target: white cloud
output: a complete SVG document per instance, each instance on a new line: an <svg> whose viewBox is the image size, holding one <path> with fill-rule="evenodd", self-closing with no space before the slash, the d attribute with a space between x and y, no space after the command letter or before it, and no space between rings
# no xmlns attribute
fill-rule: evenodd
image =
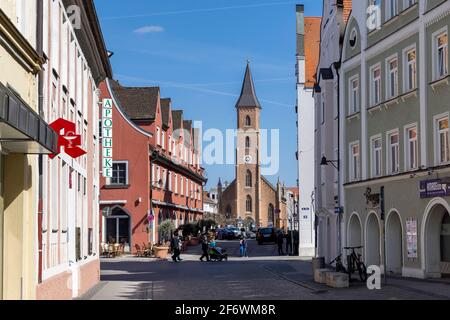
<svg viewBox="0 0 450 320"><path fill-rule="evenodd" d="M160 26L156 26L150 25L151 26L146 26L139 28L135 30L134 29L134 33L142 34L153 33L159 33L164 31L164 28Z"/></svg>

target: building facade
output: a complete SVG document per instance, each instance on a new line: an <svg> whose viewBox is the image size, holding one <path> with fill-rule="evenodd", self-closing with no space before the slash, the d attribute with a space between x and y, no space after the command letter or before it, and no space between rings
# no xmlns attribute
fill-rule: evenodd
<svg viewBox="0 0 450 320"><path fill-rule="evenodd" d="M304 5L297 5L296 9L297 29L297 45L296 64L297 86L297 108L298 146L297 150L298 168L298 184L300 192L299 206L300 236L300 255L312 257L315 256L315 215L313 207L315 171L314 160L315 140L311 137L314 137L314 125L315 113L313 93L314 82L314 75L318 60L320 36L320 24L321 18L317 17L304 17Z"/></svg>
<svg viewBox="0 0 450 320"><path fill-rule="evenodd" d="M99 185L99 138L98 134L99 84L105 77L111 77L111 68L98 21L93 1L57 0L43 0L41 5L42 15L42 51L46 59L41 75L42 83L39 89L42 100L42 114L45 120L52 124L60 118L65 125L74 123L76 132L65 132L72 129L58 129L61 135L79 134L81 138L80 148L87 152L83 156L74 158L67 148L60 149L54 159L43 155L39 160L39 178L41 182L41 190L39 194L39 219L37 229L38 234L37 299L70 299L83 294L100 280L98 207Z"/></svg>
<svg viewBox="0 0 450 320"><path fill-rule="evenodd" d="M340 85L340 112L344 115L339 122L344 131L341 140L340 158L345 159L342 170L345 181L345 204L343 243L354 246L363 245L363 257L367 265L381 265L389 273L396 273L417 278L438 277L450 273L450 239L449 235L450 215L449 179L450 175L449 115L450 109L448 38L448 31L450 24L450 1L434 0L422 1L356 1L346 29L343 46Z"/></svg>
<svg viewBox="0 0 450 320"><path fill-rule="evenodd" d="M102 99L113 99L113 178L100 178L101 242L106 243L124 243L127 251L135 251L136 245L140 246L161 241L158 231L159 225L166 220L172 220L176 227L202 219L203 212L203 186L206 181L203 169L200 165L199 135L198 130L192 127L192 122L183 119L183 110L172 110L171 99L161 99L159 87L125 87L117 82L108 79L101 85Z"/></svg>
<svg viewBox="0 0 450 320"><path fill-rule="evenodd" d="M315 174L315 189L314 203L316 218L317 256L325 258L326 263L332 261L340 253L340 238L341 208L339 181L340 177L339 140L340 131L339 124L339 73L342 42L346 25L351 9L352 1L334 0L324 0L323 5L323 14L320 33L320 46L319 61L316 72L316 85L314 89L315 111L315 154L314 158ZM322 162L323 157L332 162L325 166Z"/></svg>
<svg viewBox="0 0 450 320"><path fill-rule="evenodd" d="M0 71L0 187L0 299L36 299L37 241L37 220L39 182L38 155L56 153L57 136L41 115L38 92L39 74L45 61L39 49L38 14L38 2L18 0L16 1L0 1Z"/></svg>
<svg viewBox="0 0 450 320"><path fill-rule="evenodd" d="M284 188L279 182L275 188L261 173L260 160L260 113L262 109L256 94L249 63L247 64L241 94L236 105L237 123L236 174L236 178L224 190L219 181L218 189L219 199L219 208L226 219L236 221L252 220L252 224L258 227L274 226L280 228L286 228L287 224L285 204L286 205Z"/></svg>

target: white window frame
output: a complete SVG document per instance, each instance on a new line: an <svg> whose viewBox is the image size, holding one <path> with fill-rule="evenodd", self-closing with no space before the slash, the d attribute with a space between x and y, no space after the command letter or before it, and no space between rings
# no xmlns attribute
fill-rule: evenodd
<svg viewBox="0 0 450 320"><path fill-rule="evenodd" d="M129 185L129 164L127 160L123 160L125 161L112 161L113 167L115 163L116 164L125 164L126 166L126 180L125 184L114 184L110 181L112 181L112 177L110 180L109 178L110 184L111 185L119 185L117 186L126 185L124 186Z"/></svg>
<svg viewBox="0 0 450 320"><path fill-rule="evenodd" d="M184 178L182 175L180 178L180 195L183 196L184 196Z"/></svg>
<svg viewBox="0 0 450 320"><path fill-rule="evenodd" d="M445 26L432 34L433 58L433 80L438 80L444 78L449 75L448 48L448 26ZM439 70L438 47L438 43L437 41L440 36L445 35L443 34L447 35L447 44L445 48L446 54L445 65L446 69L444 73L444 74L441 75Z"/></svg>
<svg viewBox="0 0 450 320"><path fill-rule="evenodd" d="M349 170L350 176L349 174L349 179L351 182L360 180L361 174L361 153L360 142L358 141L354 141L349 144ZM355 146L358 146L359 150L359 152L356 157L353 151ZM355 166L355 157L356 159L356 169ZM355 168L356 170L356 176L355 173Z"/></svg>
<svg viewBox="0 0 450 320"><path fill-rule="evenodd" d="M175 172L174 177L174 190L175 194L178 194L178 176Z"/></svg>
<svg viewBox="0 0 450 320"><path fill-rule="evenodd" d="M440 136L441 132L439 129L439 123L440 121L445 119L449 121L449 125L450 127L450 121L449 112L447 112L442 114L434 116L434 128L435 136L434 140L435 160L435 164L438 165L442 165L449 164L450 160L448 161L444 161L442 162L440 158L441 154L441 149ZM447 157L450 158L450 141L447 141ZM450 128L447 128L444 132L446 131L448 136L447 140L450 140Z"/></svg>
<svg viewBox="0 0 450 320"><path fill-rule="evenodd" d="M386 9L385 7L386 21L388 21L398 15L399 11L398 8L398 4L397 0L386 0L385 3ZM394 3L394 7L393 5ZM393 10L394 9L396 10Z"/></svg>
<svg viewBox="0 0 450 320"><path fill-rule="evenodd" d="M172 190L172 177L173 175L171 171L169 169L168 174L168 191L172 192L173 188Z"/></svg>
<svg viewBox="0 0 450 320"><path fill-rule="evenodd" d="M416 4L416 0L403 0L403 10L405 10L411 7Z"/></svg>
<svg viewBox="0 0 450 320"><path fill-rule="evenodd" d="M370 159L371 167L371 177L373 178L377 178L382 176L383 174L383 143L381 134L377 134L379 135L372 136L370 140L371 152L371 161ZM380 167L379 174L376 174L375 159L376 152L374 143L377 139L381 141L381 145L379 148L380 155L379 156Z"/></svg>
<svg viewBox="0 0 450 320"><path fill-rule="evenodd" d="M160 129L158 126L156 129L157 145L160 146L161 146L161 134Z"/></svg>
<svg viewBox="0 0 450 320"><path fill-rule="evenodd" d="M405 171L411 171L415 170L419 168L419 135L417 122L404 127L404 141L405 141L404 145L405 163L404 162ZM410 155L411 155L411 150L410 145L414 140L415 148L415 165L413 165L413 162ZM415 130L416 132L416 138L411 140L409 134L411 130Z"/></svg>
<svg viewBox="0 0 450 320"><path fill-rule="evenodd" d="M403 59L404 63L403 68L403 85L404 91L405 93L416 90L417 88L418 77L417 58L417 53L416 44L413 44L403 50ZM409 67L410 63L408 60L408 54L412 51L416 52L415 53L415 58L414 62L415 68L415 76L414 78L415 82L413 86L409 86Z"/></svg>
<svg viewBox="0 0 450 320"><path fill-rule="evenodd" d="M359 75L355 75L349 78L349 80L349 108L349 115L351 115L359 112L360 110L360 82ZM355 88L353 85L355 81L358 81L358 85L355 90ZM356 106L355 103L354 98L354 94L356 94Z"/></svg>
<svg viewBox="0 0 450 320"><path fill-rule="evenodd" d="M161 132L161 146L164 151L165 149L165 132L163 129Z"/></svg>
<svg viewBox="0 0 450 320"><path fill-rule="evenodd" d="M386 59L386 95L388 99L397 97L399 94L399 83L398 78L399 62L397 54L394 54ZM393 72L394 74L394 78L395 84L394 89L394 93L391 92L391 86L392 82L391 76ZM395 69L391 69L391 64L394 60L395 61L397 65Z"/></svg>
<svg viewBox="0 0 450 320"><path fill-rule="evenodd" d="M382 82L381 84L382 78L382 72L381 63L378 63L370 67L370 104L371 106L375 106L379 105L382 101L382 94L381 90ZM378 89L379 87L378 101L375 101L376 96L375 93L375 85L378 80L379 82ZM376 69L380 69L380 73L379 77L375 78L374 77L374 73Z"/></svg>
<svg viewBox="0 0 450 320"><path fill-rule="evenodd" d="M391 130L386 133L386 149L387 147L386 158L387 168L388 174L392 174L391 175L400 173L400 134L398 129L393 129L395 130ZM393 147L396 147L396 169L392 168ZM398 140L397 143L393 144L391 142L391 136L396 135Z"/></svg>

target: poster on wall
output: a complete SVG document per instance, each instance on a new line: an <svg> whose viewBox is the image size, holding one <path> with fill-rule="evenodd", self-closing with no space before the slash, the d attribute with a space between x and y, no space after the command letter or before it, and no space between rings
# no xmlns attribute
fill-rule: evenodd
<svg viewBox="0 0 450 320"><path fill-rule="evenodd" d="M407 247L407 250L408 258L418 258L417 247L417 220L411 219L407 219L406 224Z"/></svg>

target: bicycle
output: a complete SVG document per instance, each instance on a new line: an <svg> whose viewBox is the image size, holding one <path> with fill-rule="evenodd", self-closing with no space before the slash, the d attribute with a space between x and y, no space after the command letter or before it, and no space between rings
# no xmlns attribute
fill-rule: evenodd
<svg viewBox="0 0 450 320"><path fill-rule="evenodd" d="M336 263L336 267L335 268L336 272L347 273L347 271L342 262L342 254L339 255L339 256L334 259L334 260L329 263L329 265L333 265L333 263Z"/></svg>
<svg viewBox="0 0 450 320"><path fill-rule="evenodd" d="M359 246L357 247L346 247L343 249L348 250L352 250L352 252L347 257L347 265L348 269L347 272L349 276L349 280L351 280L351 277L354 272L358 271L359 276L362 282L366 282L368 277L367 274L367 269L364 263L361 258L361 254L357 254L355 250L363 248L363 246Z"/></svg>

